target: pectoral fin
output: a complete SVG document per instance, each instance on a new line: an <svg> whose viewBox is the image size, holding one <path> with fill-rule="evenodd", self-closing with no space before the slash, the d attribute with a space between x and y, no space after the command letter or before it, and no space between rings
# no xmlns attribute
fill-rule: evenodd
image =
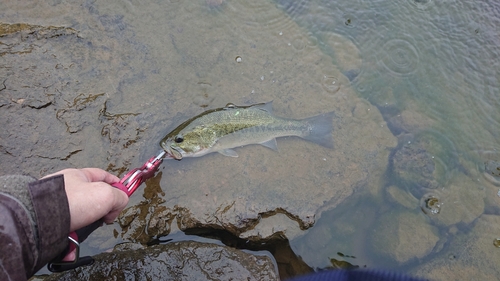
<svg viewBox="0 0 500 281"><path fill-rule="evenodd" d="M260 144L271 149L275 151L278 151L276 139L274 138L270 140L265 142L261 143Z"/></svg>
<svg viewBox="0 0 500 281"><path fill-rule="evenodd" d="M217 151L221 154L225 156L234 157L238 157L238 155L234 150L230 149L225 149L223 150Z"/></svg>

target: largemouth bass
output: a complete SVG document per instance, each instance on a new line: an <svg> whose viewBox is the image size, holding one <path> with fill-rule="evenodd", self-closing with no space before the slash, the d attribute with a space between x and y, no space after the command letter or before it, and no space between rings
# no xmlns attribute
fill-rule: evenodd
<svg viewBox="0 0 500 281"><path fill-rule="evenodd" d="M297 136L329 148L333 148L332 132L333 128L332 121L334 114L331 112L300 120L288 119L274 116L272 110L272 102L246 106L237 106L230 103L226 107L209 110L184 122L162 139L160 144L170 157L179 160L185 157L198 157L213 152L218 152L226 156L237 157L237 153L232 148L253 144L260 144L277 151L276 137Z"/></svg>

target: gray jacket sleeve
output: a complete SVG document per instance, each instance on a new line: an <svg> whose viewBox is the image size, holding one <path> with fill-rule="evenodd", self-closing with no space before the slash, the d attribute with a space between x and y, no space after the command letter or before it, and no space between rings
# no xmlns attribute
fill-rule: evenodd
<svg viewBox="0 0 500 281"><path fill-rule="evenodd" d="M14 175L0 177L0 280L26 280L65 249L68 243L67 237L69 233L70 223L69 207L64 186L64 177L60 175L40 180L27 176Z"/></svg>

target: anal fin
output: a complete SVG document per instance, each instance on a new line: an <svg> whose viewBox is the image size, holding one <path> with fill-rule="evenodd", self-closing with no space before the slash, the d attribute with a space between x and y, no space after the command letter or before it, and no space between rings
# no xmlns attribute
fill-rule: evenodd
<svg viewBox="0 0 500 281"><path fill-rule="evenodd" d="M278 151L277 145L276 138L274 138L265 142L261 143L260 144L271 149L275 151Z"/></svg>

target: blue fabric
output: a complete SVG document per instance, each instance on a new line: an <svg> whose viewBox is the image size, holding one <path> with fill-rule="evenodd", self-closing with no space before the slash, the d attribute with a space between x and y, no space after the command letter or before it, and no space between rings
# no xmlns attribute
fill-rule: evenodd
<svg viewBox="0 0 500 281"><path fill-rule="evenodd" d="M387 271L377 270L326 270L289 279L286 281L422 281L428 279L423 279L412 277L399 273Z"/></svg>

